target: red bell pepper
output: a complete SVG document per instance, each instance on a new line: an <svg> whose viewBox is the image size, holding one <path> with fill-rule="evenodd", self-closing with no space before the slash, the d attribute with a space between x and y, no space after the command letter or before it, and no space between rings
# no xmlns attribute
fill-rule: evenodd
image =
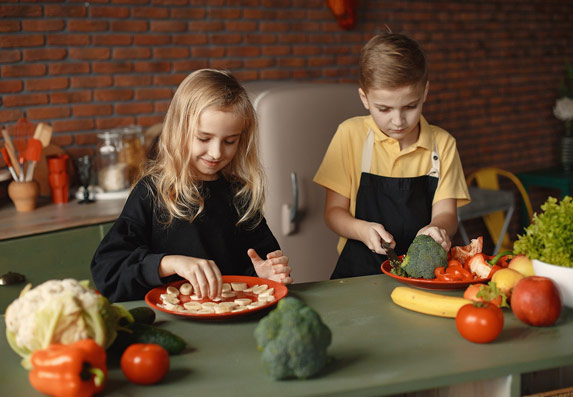
<svg viewBox="0 0 573 397"><path fill-rule="evenodd" d="M70 397L91 396L103 390L107 376L106 355L105 349L91 339L85 339L67 345L61 344L52 344L48 348L35 351L31 356L32 369L29 373L29 380L32 386L41 393L56 397Z"/></svg>

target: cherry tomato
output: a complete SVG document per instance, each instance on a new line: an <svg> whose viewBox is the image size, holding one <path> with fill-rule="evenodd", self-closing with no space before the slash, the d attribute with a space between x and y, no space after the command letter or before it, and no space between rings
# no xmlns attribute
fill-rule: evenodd
<svg viewBox="0 0 573 397"><path fill-rule="evenodd" d="M501 332L504 322L504 318L502 310L494 304L486 302L481 303L467 304L460 308L456 316L456 326L461 336L470 341L476 343L487 343L491 342L497 338Z"/></svg>
<svg viewBox="0 0 573 397"><path fill-rule="evenodd" d="M122 371L128 380L134 383L145 385L150 385L158 382L165 376L169 369L170 363L169 353L162 346L155 344L147 344L137 343L129 346L122 355L121 360L121 367Z"/></svg>

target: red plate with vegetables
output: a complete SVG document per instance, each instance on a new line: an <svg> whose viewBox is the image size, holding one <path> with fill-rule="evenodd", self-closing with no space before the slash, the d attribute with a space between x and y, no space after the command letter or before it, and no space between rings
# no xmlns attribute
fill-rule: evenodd
<svg viewBox="0 0 573 397"><path fill-rule="evenodd" d="M494 257L482 253L483 241L482 237L472 240L470 245L462 247L453 247L448 254L430 237L418 235L408 250L408 254L400 257L400 263L393 263L388 259L380 266L383 273L401 282L418 287L432 289L463 289L472 284L488 282L496 271L507 266L507 258L510 252L504 252Z"/></svg>
<svg viewBox="0 0 573 397"><path fill-rule="evenodd" d="M487 283L491 278L491 276L486 278L477 278L470 280L451 280L453 281L440 280L436 278L432 279L417 278L413 278L395 275L396 274L391 273L391 265L388 259L381 265L381 268L383 273L403 283L422 288L443 290L454 289L463 289L472 284L479 283Z"/></svg>

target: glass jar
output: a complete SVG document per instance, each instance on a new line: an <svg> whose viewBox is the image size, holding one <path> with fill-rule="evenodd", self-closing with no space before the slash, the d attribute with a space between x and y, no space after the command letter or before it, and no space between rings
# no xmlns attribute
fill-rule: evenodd
<svg viewBox="0 0 573 397"><path fill-rule="evenodd" d="M121 162L125 163L127 168L127 176L130 184L134 182L137 178L145 161L145 152L143 144L143 134L140 126L131 126L119 129L121 136L122 146L120 154L120 158Z"/></svg>
<svg viewBox="0 0 573 397"><path fill-rule="evenodd" d="M98 184L105 192L110 192L123 190L129 188L129 183L126 171L126 164L121 161L121 145L120 134L116 131L112 130L98 134L98 142L96 156L96 164Z"/></svg>

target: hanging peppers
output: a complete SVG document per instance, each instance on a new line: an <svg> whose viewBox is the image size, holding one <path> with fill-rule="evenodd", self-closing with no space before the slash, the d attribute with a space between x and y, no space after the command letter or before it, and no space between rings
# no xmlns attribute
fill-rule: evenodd
<svg viewBox="0 0 573 397"><path fill-rule="evenodd" d="M103 390L107 376L106 357L106 350L91 339L85 339L67 345L59 344L52 344L48 348L35 351L31 357L32 368L29 374L29 380L32 386L40 392L56 397L68 397L91 396Z"/></svg>
<svg viewBox="0 0 573 397"><path fill-rule="evenodd" d="M359 4L359 0L327 0L326 2L331 11L337 19L339 25L342 29L349 30L353 28L356 23L356 19L357 9Z"/></svg>

